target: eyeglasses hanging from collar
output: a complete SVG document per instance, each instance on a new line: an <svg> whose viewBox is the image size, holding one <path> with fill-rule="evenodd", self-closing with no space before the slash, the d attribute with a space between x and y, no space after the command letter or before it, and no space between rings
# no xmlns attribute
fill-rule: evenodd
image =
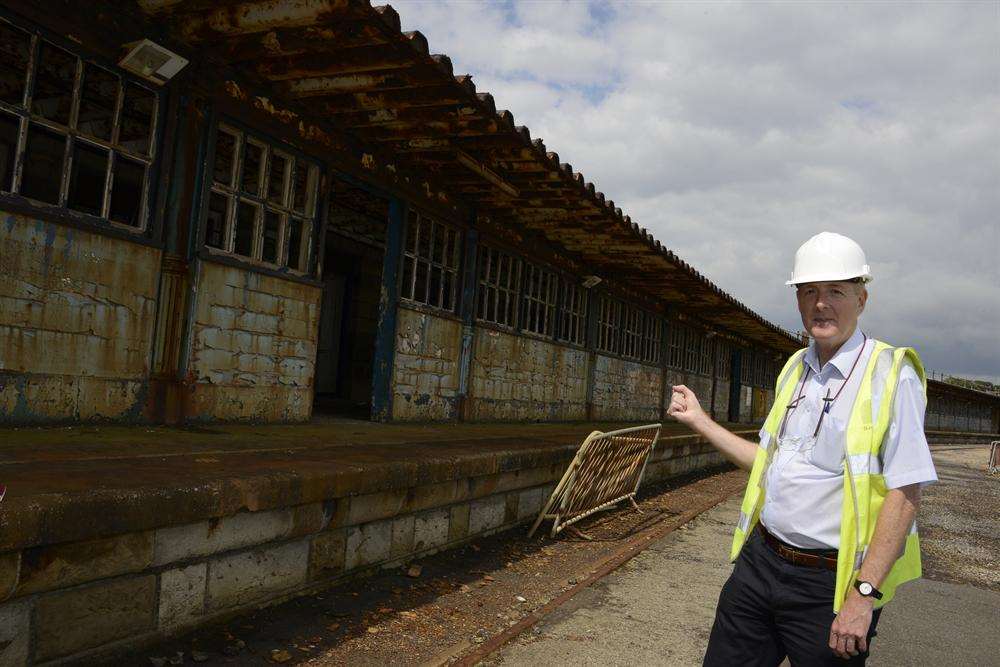
<svg viewBox="0 0 1000 667"><path fill-rule="evenodd" d="M843 391L857 367L867 342L867 335L863 333L863 342L848 374L834 395L830 397L830 389L827 388L826 395L822 400L824 404L812 436L817 437L825 416L830 410ZM808 366L799 385L799 389L795 399L787 405L777 435L779 440L783 437L788 418L795 410L805 397L805 385L812 372L812 368Z"/></svg>

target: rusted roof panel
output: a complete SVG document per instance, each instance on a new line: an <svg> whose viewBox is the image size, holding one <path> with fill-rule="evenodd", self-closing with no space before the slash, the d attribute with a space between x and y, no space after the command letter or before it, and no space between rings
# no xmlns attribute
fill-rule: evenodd
<svg viewBox="0 0 1000 667"><path fill-rule="evenodd" d="M419 32L402 32L398 14L389 6L373 7L366 0L138 0L140 9L157 22L165 22L170 33L179 40L272 89L263 93L278 107L282 99L306 105L318 123L325 123L393 155L397 170L422 178L434 177L454 198L468 203L493 221L534 230L608 276L626 277L630 287L679 304L680 309L757 343L788 351L800 346L798 339L728 295L635 223L603 193L516 122L512 112L497 109L491 95L477 91L470 75L455 75L449 57L431 54L426 38Z"/></svg>

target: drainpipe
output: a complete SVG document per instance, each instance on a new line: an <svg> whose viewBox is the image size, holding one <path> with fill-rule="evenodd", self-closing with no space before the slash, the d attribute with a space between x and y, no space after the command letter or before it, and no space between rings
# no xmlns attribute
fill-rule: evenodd
<svg viewBox="0 0 1000 667"><path fill-rule="evenodd" d="M472 399L470 381L472 360L474 351L475 328L474 324L475 316L476 278L478 251L478 229L470 228L465 235L462 264L463 268L462 275L460 310L462 321L461 346L459 368L459 387L456 410L456 416L459 421L466 421L470 419ZM475 215L473 215L471 224L475 225Z"/></svg>

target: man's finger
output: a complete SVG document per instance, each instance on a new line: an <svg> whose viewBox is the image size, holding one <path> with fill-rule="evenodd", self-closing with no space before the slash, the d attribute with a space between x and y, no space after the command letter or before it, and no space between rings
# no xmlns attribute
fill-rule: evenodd
<svg viewBox="0 0 1000 667"><path fill-rule="evenodd" d="M863 636L858 639L857 647L858 645L858 651L862 653L868 651L867 642L867 636Z"/></svg>

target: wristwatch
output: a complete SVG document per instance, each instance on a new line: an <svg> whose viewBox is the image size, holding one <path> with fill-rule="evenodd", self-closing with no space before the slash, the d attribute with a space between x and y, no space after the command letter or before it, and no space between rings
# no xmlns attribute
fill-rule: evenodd
<svg viewBox="0 0 1000 667"><path fill-rule="evenodd" d="M861 595L865 597L872 597L877 600L882 600L883 594L870 583L866 581L856 580L854 583L854 587L858 590Z"/></svg>

